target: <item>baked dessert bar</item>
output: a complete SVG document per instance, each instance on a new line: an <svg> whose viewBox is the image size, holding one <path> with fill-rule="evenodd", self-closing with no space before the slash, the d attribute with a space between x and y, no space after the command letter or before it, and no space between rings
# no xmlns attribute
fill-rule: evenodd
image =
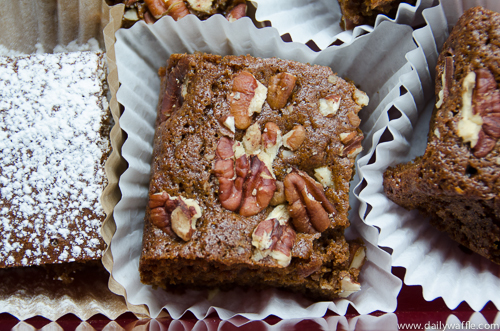
<svg viewBox="0 0 500 331"><path fill-rule="evenodd" d="M231 22L246 16L247 5L245 0L107 0L108 5L115 5L121 3L125 4L125 11L123 21L123 26L128 27L134 24L136 21L143 20L147 23L153 23L157 20L166 15L171 16L175 21L189 14L193 14L202 19L206 19L215 14L221 14Z"/></svg>
<svg viewBox="0 0 500 331"><path fill-rule="evenodd" d="M341 8L342 14L341 24L344 29L348 30L352 29L356 26L365 24L372 25L374 24L377 15L382 14L394 18L400 4L403 3L408 3L415 6L416 0L338 0Z"/></svg>
<svg viewBox="0 0 500 331"><path fill-rule="evenodd" d="M110 150L109 138L110 118L107 110L104 54L96 52L77 52L69 53L31 55L15 57L0 57L0 150L2 155L0 162L0 268L64 263L74 261L83 262L100 259L104 244L100 234L100 227L105 215L99 200L105 184L104 163Z"/></svg>
<svg viewBox="0 0 500 331"><path fill-rule="evenodd" d="M367 95L333 73L329 67L315 66L273 58L264 59L247 56L220 56L197 53L192 55L174 54L160 72L162 80L156 125L148 206L146 212L140 270L142 282L169 289L181 287L196 288L227 288L235 285L256 287L273 286L291 289L315 298L329 299L346 296L359 290L358 275L364 260L364 246L358 241L347 243L343 231L348 227L349 189L355 157L361 150L362 135L358 113L368 102Z"/></svg>
<svg viewBox="0 0 500 331"><path fill-rule="evenodd" d="M432 223L439 229L446 232L456 241L496 263L500 263L500 145L499 141L500 135L500 39L498 33L500 29L500 14L480 7L476 7L466 11L457 23L443 47L436 69L436 94L438 100L431 120L427 147L424 155L407 164L402 164L387 170L384 176L384 186L387 196L395 202L408 209L417 209L432 217Z"/></svg>

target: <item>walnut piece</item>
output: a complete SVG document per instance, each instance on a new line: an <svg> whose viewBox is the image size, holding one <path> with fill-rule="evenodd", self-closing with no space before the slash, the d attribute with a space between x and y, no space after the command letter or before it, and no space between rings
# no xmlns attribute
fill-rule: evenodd
<svg viewBox="0 0 500 331"><path fill-rule="evenodd" d="M271 78L269 84L269 89L267 95L267 101L270 107L275 110L283 108L287 103L288 99L291 95L295 86L297 78L293 75L285 72L274 75Z"/></svg>
<svg viewBox="0 0 500 331"><path fill-rule="evenodd" d="M304 141L306 136L306 132L303 126L299 124L300 125L295 125L293 129L283 136L283 146L293 151L297 150L302 144Z"/></svg>
<svg viewBox="0 0 500 331"><path fill-rule="evenodd" d="M330 226L331 222L336 213L336 209L326 197L324 193L322 185L316 182L308 175L305 172L294 170L286 176L284 182L286 198L289 204L289 211L292 218L295 229L299 232L310 233L323 232Z"/></svg>
<svg viewBox="0 0 500 331"><path fill-rule="evenodd" d="M292 256L291 252L297 235L289 223L290 216L285 205L277 205L264 221L261 221L254 230L252 234L252 244L256 249L252 257L255 261L259 261L269 256L277 261L277 263L283 267L286 267L290 264Z"/></svg>
<svg viewBox="0 0 500 331"><path fill-rule="evenodd" d="M201 217L202 213L200 206L195 200L185 198L181 196L177 197L170 196L167 192L159 192L151 195L148 204L150 211L150 219L152 223L163 231L173 236L175 234L185 241L189 241L196 230L196 220Z"/></svg>
<svg viewBox="0 0 500 331"><path fill-rule="evenodd" d="M234 117L236 129L245 129L249 127L252 121L252 117L254 112L260 113L267 94L267 88L258 81L255 78L252 74L246 71L242 71L234 77L233 82L232 92L228 97L230 105L230 114Z"/></svg>

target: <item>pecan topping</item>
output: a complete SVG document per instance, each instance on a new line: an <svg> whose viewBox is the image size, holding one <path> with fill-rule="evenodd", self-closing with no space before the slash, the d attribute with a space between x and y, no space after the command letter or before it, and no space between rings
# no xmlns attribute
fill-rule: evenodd
<svg viewBox="0 0 500 331"><path fill-rule="evenodd" d="M252 116L254 112L260 113L268 90L258 81L255 78L252 74L246 71L242 71L234 77L233 82L232 92L228 97L230 105L230 112L234 119L236 128L241 129L245 129L249 127L252 121Z"/></svg>
<svg viewBox="0 0 500 331"><path fill-rule="evenodd" d="M257 248L253 256L254 260L258 261L269 256L275 259L277 263L284 267L288 266L290 264L292 255L291 253L296 238L296 234L289 223L289 214L285 205L279 205L274 209L265 220L259 223L252 233L252 245Z"/></svg>
<svg viewBox="0 0 500 331"><path fill-rule="evenodd" d="M174 112L181 107L184 100L182 96L182 82L190 67L188 60L182 58L178 63L173 69L170 73L165 73L168 75L166 85L165 94L162 101L159 117L159 123L163 123Z"/></svg>
<svg viewBox="0 0 500 331"><path fill-rule="evenodd" d="M230 10L226 17L229 22L233 22L241 18L246 16L246 13L247 7L246 3L240 3Z"/></svg>
<svg viewBox="0 0 500 331"><path fill-rule="evenodd" d="M241 144L235 143L227 137L223 137L219 142L216 151L217 159L214 165L214 173L219 181L219 199L223 207L229 210L237 212L243 216L251 216L258 213L268 206L273 196L276 189L275 180L272 175L266 164L255 155L248 157L247 153L241 151ZM236 155L232 150L235 145L237 150Z"/></svg>
<svg viewBox="0 0 500 331"><path fill-rule="evenodd" d="M332 116L335 115L339 108L340 107L341 97L337 95L329 95L324 98L319 99L319 110L322 115L326 117Z"/></svg>
<svg viewBox="0 0 500 331"><path fill-rule="evenodd" d="M264 163L256 155L251 157L250 169L244 184L242 203L239 212L241 216L251 216L258 213L268 206L276 189L275 180Z"/></svg>
<svg viewBox="0 0 500 331"><path fill-rule="evenodd" d="M296 83L297 78L293 75L288 73L280 73L271 77L269 84L269 88L267 96L267 101L270 107L275 110L282 108L286 105L288 99L291 95Z"/></svg>
<svg viewBox="0 0 500 331"><path fill-rule="evenodd" d="M183 0L144 0L147 6L149 11L155 19L159 19L165 15L169 15L176 21L181 18L189 14L189 12Z"/></svg>
<svg viewBox="0 0 500 331"><path fill-rule="evenodd" d="M270 203L271 206L275 206L286 203L286 200L284 188L284 183L280 181L276 181L276 191L275 191L271 200Z"/></svg>
<svg viewBox="0 0 500 331"><path fill-rule="evenodd" d="M284 182L286 198L289 204L289 211L295 227L297 231L307 233L323 232L329 227L331 222L330 218L334 217L336 213L336 209L325 196L322 185L316 182L304 172L295 170L286 176Z"/></svg>
<svg viewBox="0 0 500 331"><path fill-rule="evenodd" d="M464 80L464 90L462 94L463 102L461 118L458 123L458 135L463 138L464 142L470 142L471 144L473 155L477 157L485 157L495 146L497 141L500 137L500 92L493 74L487 69L479 69L474 72L470 72Z"/></svg>
<svg viewBox="0 0 500 331"><path fill-rule="evenodd" d="M304 141L306 136L306 132L303 126L301 125L295 125L293 129L283 136L283 146L290 149L290 150L294 151L298 149Z"/></svg>
<svg viewBox="0 0 500 331"><path fill-rule="evenodd" d="M363 135L358 135L357 132L350 132L352 133L344 134L340 134L340 137L341 141L345 146L342 152L342 156L346 156L350 158L353 158L357 156L362 150L362 148L361 143L363 139Z"/></svg>
<svg viewBox="0 0 500 331"><path fill-rule="evenodd" d="M210 13L212 6L213 0L187 0L190 6L193 10L199 11L207 13Z"/></svg>
<svg viewBox="0 0 500 331"><path fill-rule="evenodd" d="M202 212L200 207L196 201L192 199L186 199L181 196L177 197L172 197L166 192L151 194L148 204L150 211L150 219L152 223L163 231L173 236L175 234L185 241L189 241L196 230L196 220L201 217Z"/></svg>

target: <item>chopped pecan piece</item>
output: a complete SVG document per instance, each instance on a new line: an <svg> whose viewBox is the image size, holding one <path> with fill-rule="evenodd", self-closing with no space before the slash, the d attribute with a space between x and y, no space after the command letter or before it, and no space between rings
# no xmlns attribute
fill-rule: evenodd
<svg viewBox="0 0 500 331"><path fill-rule="evenodd" d="M304 141L306 136L306 132L303 126L299 124L300 125L295 125L293 129L283 136L283 146L293 151L297 150L302 144Z"/></svg>
<svg viewBox="0 0 500 331"><path fill-rule="evenodd" d="M338 110L340 107L341 97L337 95L329 95L324 98L320 99L319 100L319 110L322 115L326 117L335 115Z"/></svg>
<svg viewBox="0 0 500 331"><path fill-rule="evenodd" d="M270 107L275 110L283 108L287 104L288 99L291 95L296 83L297 78L293 75L285 72L284 73L280 73L271 77L269 84L269 89L267 95L267 101Z"/></svg>
<svg viewBox="0 0 500 331"><path fill-rule="evenodd" d="M345 145L345 146L342 152L342 155L347 157L352 158L356 157L362 150L362 148L361 143L363 139L363 135L357 135L353 137L346 137L343 142L341 136L341 140Z"/></svg>
<svg viewBox="0 0 500 331"><path fill-rule="evenodd" d="M226 17L229 22L233 22L241 18L246 16L247 7L246 3L241 3L237 5L230 10Z"/></svg>
<svg viewBox="0 0 500 331"><path fill-rule="evenodd" d="M234 77L233 82L232 92L228 97L230 105L230 112L234 119L236 128L241 129L245 129L249 127L252 121L252 116L254 112L260 113L267 94L267 88L258 81L255 78L252 74L246 71L242 71Z"/></svg>
<svg viewBox="0 0 500 331"><path fill-rule="evenodd" d="M336 215L336 209L326 197L324 193L322 185L316 182L308 175L301 171L295 170L286 176L284 182L286 198L289 204L289 211L295 227L297 231L307 233L323 232L331 225L331 219Z"/></svg>
<svg viewBox="0 0 500 331"><path fill-rule="evenodd" d="M152 223L163 231L173 236L175 234L185 241L189 241L196 230L196 220L201 217L202 212L200 207L196 201L192 199L186 199L181 196L177 197L172 197L166 192L151 194L148 204L150 211L150 219Z"/></svg>
<svg viewBox="0 0 500 331"><path fill-rule="evenodd" d="M254 230L252 234L252 245L257 248L253 256L254 260L259 261L265 257L270 256L277 261L277 263L284 267L288 266L290 264L292 256L291 252L296 238L296 234L289 223L289 214L285 205L279 205L274 209L265 220L260 222Z"/></svg>

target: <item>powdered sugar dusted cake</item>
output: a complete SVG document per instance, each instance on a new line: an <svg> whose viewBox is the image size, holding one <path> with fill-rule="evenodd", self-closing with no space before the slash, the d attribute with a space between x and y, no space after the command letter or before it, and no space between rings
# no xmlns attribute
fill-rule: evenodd
<svg viewBox="0 0 500 331"><path fill-rule="evenodd" d="M105 185L104 163L110 148L108 135L110 123L105 92L105 70L103 53L91 52L31 55L18 57L0 57L0 267L10 267L93 260L100 258L105 245L100 235L100 227L105 215L99 200Z"/></svg>

